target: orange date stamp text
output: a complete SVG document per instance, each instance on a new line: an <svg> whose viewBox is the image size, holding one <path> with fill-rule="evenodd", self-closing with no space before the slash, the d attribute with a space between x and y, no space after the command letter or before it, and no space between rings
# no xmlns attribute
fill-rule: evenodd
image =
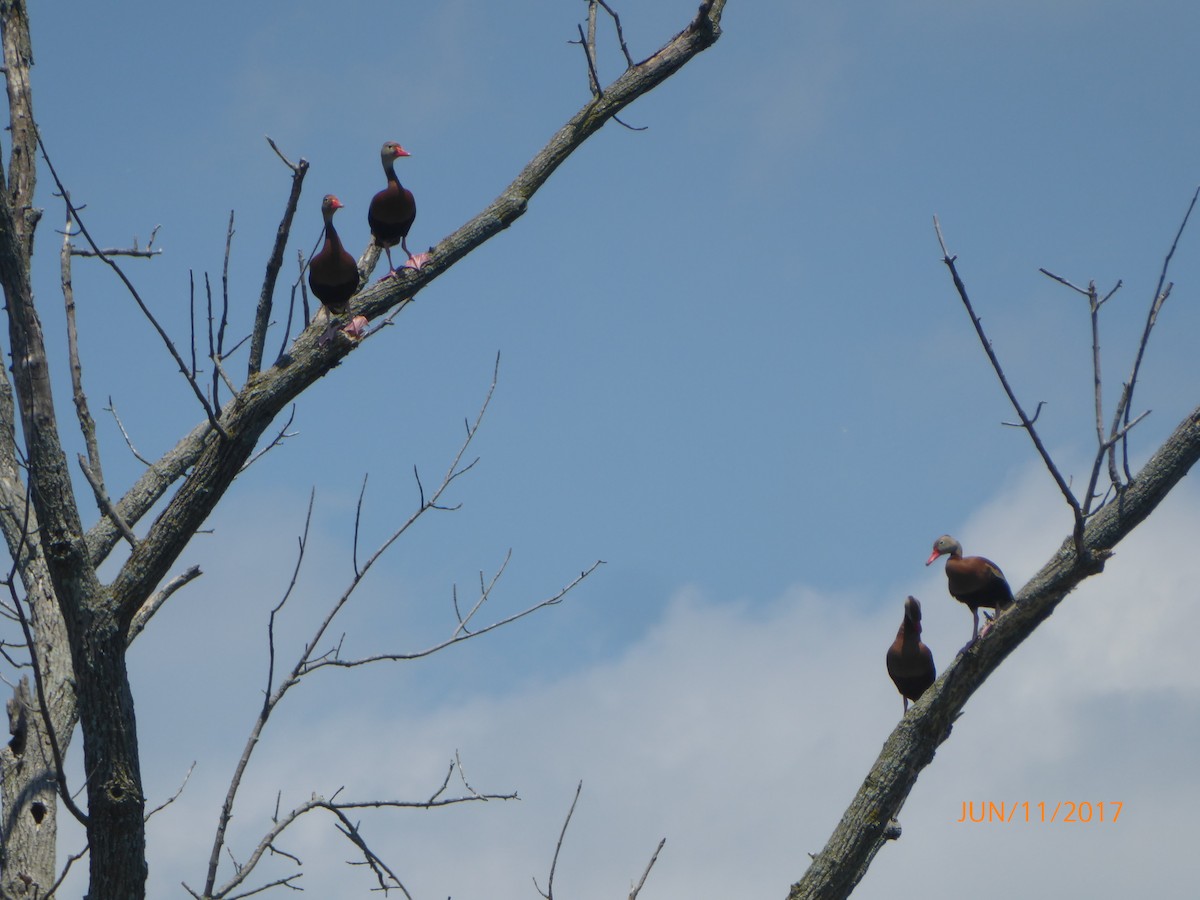
<svg viewBox="0 0 1200 900"><path fill-rule="evenodd" d="M960 824L1114 824L1118 822L1124 806L1123 801L999 801L1001 802L964 800L961 805L960 817L955 821Z"/></svg>

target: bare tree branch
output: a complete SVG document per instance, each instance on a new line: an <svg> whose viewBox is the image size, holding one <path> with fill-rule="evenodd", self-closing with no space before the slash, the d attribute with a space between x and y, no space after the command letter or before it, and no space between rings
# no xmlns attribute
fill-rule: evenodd
<svg viewBox="0 0 1200 900"><path fill-rule="evenodd" d="M966 288L959 275L955 263L956 257L949 255L938 220L934 215L934 226L943 254L943 261L950 271L955 287L976 331L985 352L1005 392L1018 415L1022 426L1030 437L1036 449L1074 514L1076 549L1082 555L1083 550L1083 531L1084 521L1082 508L1040 439L1032 420L1028 417L1010 385L975 312L969 299Z"/></svg>
<svg viewBox="0 0 1200 900"><path fill-rule="evenodd" d="M605 10L613 20L620 47L625 58L628 67L633 68L635 63L631 55L625 40L622 27L619 16L609 5L605 0L588 0L593 7L597 4Z"/></svg>
<svg viewBox="0 0 1200 900"><path fill-rule="evenodd" d="M125 523L111 501L100 479L92 471L87 461L81 454L76 457L81 470L92 489L99 508L114 524L132 548L137 546L137 539L127 523Z"/></svg>
<svg viewBox="0 0 1200 900"><path fill-rule="evenodd" d="M572 817L582 789L582 780L577 784L577 788L570 807L562 826L553 857L548 877L546 890L542 892L534 877L534 884L540 895L548 900L553 900L553 884L559 855Z"/></svg>
<svg viewBox="0 0 1200 900"><path fill-rule="evenodd" d="M293 172L290 194L277 233L275 243L268 261L256 313L251 342L248 366L248 375L252 376L261 369L263 351L270 318L276 281L283 262L283 256L290 234L293 220L298 204L305 176L309 167L307 160L301 158L298 164L293 164L281 153L273 140L268 135L267 140L272 149Z"/></svg>
<svg viewBox="0 0 1200 900"><path fill-rule="evenodd" d="M260 459L267 453L276 447L280 446L286 440L299 434L299 432L290 432L288 431L295 419L296 408L294 403L287 420L279 430L275 437L262 449L247 461L243 466L243 472Z"/></svg>
<svg viewBox="0 0 1200 900"><path fill-rule="evenodd" d="M341 801L314 796L311 800L301 803L277 820L273 826L261 840L247 860L239 866L233 876L221 886L193 895L216 900L231 900L235 897L243 897L255 892L232 895L232 891L243 883L268 851L274 850L274 843L290 826L305 815L316 810L327 810L345 824L349 820L343 815L346 810L367 809L432 809L484 800L517 800L516 793L448 797L430 801L385 800Z"/></svg>
<svg viewBox="0 0 1200 900"><path fill-rule="evenodd" d="M219 431L221 430L214 411L209 405L195 379L190 375L186 366L170 338L146 305L132 283L112 258L104 255L91 236L79 215L78 208L72 204L67 190L59 178L39 135L37 143L48 168L71 215L82 234L98 257L110 267L122 282L142 313L159 335L169 352L175 360L180 371L193 389L212 425Z"/></svg>
<svg viewBox="0 0 1200 900"><path fill-rule="evenodd" d="M99 449L97 441L95 423L91 415L82 382L82 369L78 345L74 296L71 269L71 229L72 217L68 206L62 246L60 254L60 274L66 316L69 364L74 400L77 416L88 454L88 468L98 483L103 486L103 475Z"/></svg>
<svg viewBox="0 0 1200 900"><path fill-rule="evenodd" d="M635 900L643 887L647 878L666 842L665 836L660 841L657 847L643 872L641 877L637 884L631 892L629 896L629 900Z"/></svg>
<svg viewBox="0 0 1200 900"><path fill-rule="evenodd" d="M351 659L343 658L337 653L331 653L314 660L299 673L303 675L324 667L353 668L380 662L395 662L413 660L429 656L455 644L481 636L532 614L542 609L559 604L566 595L604 564L604 560L597 560L570 582L553 595L526 607L518 612L495 621L474 631L467 631L464 626L471 616L466 617L450 638L415 651L377 654Z"/></svg>
<svg viewBox="0 0 1200 900"><path fill-rule="evenodd" d="M162 254L162 249L153 249L153 244L162 225L157 225L152 229L146 248L139 248L136 236L134 236L131 248L104 248L97 252L92 250L72 246L70 250L71 255L85 258L122 256L134 258L152 258ZM70 219L68 219L68 230L70 226Z"/></svg>
<svg viewBox="0 0 1200 900"><path fill-rule="evenodd" d="M829 841L788 895L790 900L839 900L849 895L886 839L884 834L888 821L896 817L923 769L932 761L935 750L949 735L966 702L1012 651L1017 648L1081 581L1103 570L1104 562L1121 540L1148 516L1200 458L1200 406L1190 413L1129 484L1118 501L1101 507L1086 524L1083 555L1076 553L1074 536L1066 538L1042 569L1017 593L1014 607L998 618L980 639L960 653L932 686L898 723Z"/></svg>
<svg viewBox="0 0 1200 900"><path fill-rule="evenodd" d="M151 618L171 596L181 588L196 578L201 576L202 572L199 566L193 566L170 581L159 591L154 594L138 611L131 622L126 643L131 643L145 628Z"/></svg>
<svg viewBox="0 0 1200 900"><path fill-rule="evenodd" d="M1150 335L1159 314L1171 291L1172 285L1166 282L1169 267L1188 222L1200 196L1200 186L1193 195L1170 247L1164 259L1141 339L1139 343L1130 377L1126 382L1121 396L1118 402L1111 431L1115 433L1117 429L1117 423L1123 419L1128 424L1132 397ZM1128 446L1123 445L1123 463L1126 479L1129 480Z"/></svg>
<svg viewBox="0 0 1200 900"><path fill-rule="evenodd" d="M323 348L318 346L319 331L310 326L277 364L243 387L236 400L227 405L220 423L227 440L208 440L180 489L173 496L111 585L113 599L127 616L164 576L196 529L206 519L277 413L360 344L336 339ZM724 0L705 0L694 19L655 54L623 74L605 89L603 98L592 100L568 121L492 204L433 248L431 259L418 271L408 269L361 292L351 303L350 314L373 320L404 304L468 253L515 222L526 211L529 200L570 154L623 108L661 83L719 38Z"/></svg>
<svg viewBox="0 0 1200 900"><path fill-rule="evenodd" d="M194 760L186 772L182 782L176 792L146 814L145 818L147 821L153 816L173 803L182 793L185 788L196 765Z"/></svg>

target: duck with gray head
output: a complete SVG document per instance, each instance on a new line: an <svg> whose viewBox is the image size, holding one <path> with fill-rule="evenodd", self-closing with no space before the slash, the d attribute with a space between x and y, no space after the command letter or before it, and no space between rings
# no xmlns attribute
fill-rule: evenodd
<svg viewBox="0 0 1200 900"><path fill-rule="evenodd" d="M979 635L979 607L996 609L997 614L1014 603L1012 591L1001 570L996 564L985 558L976 556L964 557L960 543L949 535L942 535L933 543L933 551L926 563L927 567L942 555L948 556L945 568L949 593L972 610L973 618L973 634L968 646L976 641Z"/></svg>

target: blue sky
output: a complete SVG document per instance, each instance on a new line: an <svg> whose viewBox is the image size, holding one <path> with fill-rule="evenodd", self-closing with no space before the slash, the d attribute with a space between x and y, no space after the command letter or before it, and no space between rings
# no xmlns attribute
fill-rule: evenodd
<svg viewBox="0 0 1200 900"><path fill-rule="evenodd" d="M927 640L942 665L968 635L968 613L946 595L940 567L922 567L933 538L948 530L1021 583L1056 549L1070 518L1008 408L954 294L930 224L936 213L1010 379L1029 407L1045 399L1041 433L1065 471L1084 480L1093 446L1089 333L1084 301L1036 271L1121 288L1101 322L1108 410L1128 369L1163 257L1200 176L1200 99L1192 65L1200 12L1192 3L874 3L836 10L730 1L720 42L624 115L645 132L608 127L556 173L517 224L434 283L396 321L301 399L291 440L247 472L180 562L207 572L161 613L131 654L149 791L166 797L194 758L198 769L180 802L152 822L151 879L158 896L200 878L220 795L260 695L266 614L287 583L310 488L316 487L314 538L287 631L298 642L348 578L354 502L367 472L366 544L381 541L415 504L414 464L428 486L448 464L501 356L499 388L475 446L480 465L451 492L461 511L428 518L366 583L343 625L352 650L424 647L451 629L450 585L466 590L513 550L495 615L549 595L598 558L608 563L558 609L429 661L313 680L281 711L238 819L243 841L262 829L280 786L299 798L345 785L422 797L458 748L477 787L520 790L522 803L371 823L419 896L515 894L544 873L576 779L586 780L559 883L582 898L628 891L660 836L669 842L642 896L781 896L833 827L900 710L882 661L909 592L924 600ZM382 183L377 146L393 138L413 152L397 169L419 204L410 247L429 247L485 206L587 96L581 50L567 44L585 10L581 2L458 3L204 6L70 4L33 12L35 110L52 158L101 244L120 245L160 224L161 257L126 269L177 339L186 341L189 269L219 286L228 211L237 213L230 273L233 334L247 332L290 179L262 138L312 162L284 273L320 236L319 197L333 191L347 204L336 224L353 253L367 243L366 204ZM1122 884L1115 860L1179 853L1198 783L1177 747L1194 742L1200 685L1181 636L1198 623L1180 562L1200 533L1189 484L981 692L906 806L904 840L883 852L856 897L887 896L891 879L923 876L940 896L970 883L976 897ZM191 393L119 284L97 263L75 267L87 390L100 423L109 488L118 494L140 471L100 408L110 395L143 454L159 456L200 417ZM1140 460L1195 406L1200 236L1192 229L1172 263L1176 288L1152 342L1136 405L1153 410L1133 441ZM1110 828L968 829L954 825L962 799L1125 800L1129 818ZM56 250L62 211L43 172L36 288L63 375ZM620 10L634 57L646 57L690 18L695 3L663 0ZM314 868L308 889L347 882L325 822L296 834ZM1179 865L1138 873L1169 897ZM620 57L608 44L600 71L615 77ZM65 380L57 399L72 422Z"/></svg>

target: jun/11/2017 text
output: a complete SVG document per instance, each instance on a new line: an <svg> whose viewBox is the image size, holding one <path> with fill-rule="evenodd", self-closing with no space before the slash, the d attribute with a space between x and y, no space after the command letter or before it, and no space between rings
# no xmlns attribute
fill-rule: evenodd
<svg viewBox="0 0 1200 900"><path fill-rule="evenodd" d="M1115 824L1121 816L1123 801L1068 801L1049 802L1041 801L994 802L990 801L962 801L960 817L956 821L961 824L979 824L990 823L1009 824L1016 823L1039 824Z"/></svg>

